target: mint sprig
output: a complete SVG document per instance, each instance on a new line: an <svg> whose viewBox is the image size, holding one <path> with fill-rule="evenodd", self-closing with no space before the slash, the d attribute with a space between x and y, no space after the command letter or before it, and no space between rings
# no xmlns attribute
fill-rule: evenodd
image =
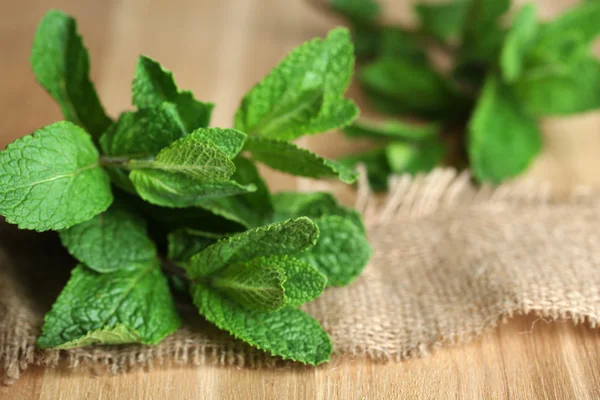
<svg viewBox="0 0 600 400"><path fill-rule="evenodd" d="M65 349L97 344L158 343L182 324L172 294L184 292L206 319L238 338L273 355L314 365L329 360L333 344L319 323L297 307L318 297L328 285L343 285L354 279L367 263L370 252L361 218L356 212L342 207L328 194L271 194L256 166L256 161L297 176L336 178L349 183L357 179L354 171L338 163L318 156L289 142L303 135L320 133L348 125L357 117L358 108L343 95L351 79L354 60L352 44L346 29L335 29L324 39L315 39L297 48L245 96L235 118L235 129L208 127L213 104L196 100L191 92L178 89L172 73L144 55L138 61L132 87L134 111L123 112L115 122L105 115L89 77L88 55L73 19L59 11L51 11L43 18L35 38L32 62L36 77L62 108L66 121L54 123L18 140L0 152L0 214L23 229L58 230L65 249L79 262L46 318L38 343L41 348Z"/></svg>
<svg viewBox="0 0 600 400"><path fill-rule="evenodd" d="M371 186L377 190L386 190L389 174L414 174L428 171L436 165L449 164L461 169L469 167L478 182L499 183L524 173L542 149L539 124L542 117L570 115L600 109L600 63L591 50L591 45L600 33L600 1L582 1L551 21L540 21L534 4L526 4L507 17L511 0L447 0L433 4L424 1L416 2L414 10L419 24L411 28L385 23L378 2L373 0L328 0L331 10L343 15L351 26L357 54L362 60L358 75L365 94L374 110L399 118L377 127L365 121L359 121L345 128L348 136L373 138L377 140L375 150L351 155L342 160L346 165L365 164ZM411 133L430 126L439 127L426 144ZM425 54L443 55L443 66L438 63L439 57L431 58ZM394 128L391 124L399 124L401 129Z"/></svg>

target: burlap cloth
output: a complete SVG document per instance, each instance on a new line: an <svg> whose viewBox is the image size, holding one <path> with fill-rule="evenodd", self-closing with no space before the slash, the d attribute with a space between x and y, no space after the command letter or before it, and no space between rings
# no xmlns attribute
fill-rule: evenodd
<svg viewBox="0 0 600 400"><path fill-rule="evenodd" d="M332 337L335 357L342 355L357 355L379 360L399 360L427 354L436 347L468 341L514 314L536 313L547 318L570 318L576 323L586 321L594 328L600 317L600 206L595 195L576 196L566 201L550 200L548 188L528 184L504 186L494 190L485 188L474 190L467 175L458 175L450 170L437 170L427 176L411 179L406 177L394 179L389 196L381 201L360 188L357 205L364 212L374 256L361 277L349 287L329 289L315 302L305 306L305 310L319 320ZM55 365L61 360L73 367L84 365L105 366L114 373L133 367L172 362L197 365L208 363L255 367L282 363L277 358L269 357L215 329L192 311L184 311L186 326L157 346L123 346L95 347L63 351L39 351L35 345L43 315L66 280L73 262L65 257L54 235L17 232L4 224L0 231L2 247L0 266L0 368L4 369L6 381L13 381L30 364Z"/></svg>

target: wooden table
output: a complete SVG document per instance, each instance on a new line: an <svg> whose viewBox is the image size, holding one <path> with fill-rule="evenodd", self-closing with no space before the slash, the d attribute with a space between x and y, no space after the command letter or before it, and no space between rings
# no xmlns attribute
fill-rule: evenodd
<svg viewBox="0 0 600 400"><path fill-rule="evenodd" d="M322 35L339 21L314 9L304 0L52 0L31 0L24 2L0 0L0 146L61 118L59 110L35 82L28 63L30 48L36 24L49 6L60 8L77 17L92 58L92 74L104 104L112 115L131 107L130 85L138 54L147 54L173 70L180 87L193 90L198 98L216 102L213 125L229 127L240 97L290 50L308 38ZM173 366L133 372L115 377L95 376L87 372L31 368L16 385L0 388L0 399L60 399L83 398L131 399L267 398L271 399L338 398L402 398L446 399L536 398L585 399L600 398L600 332L565 321L551 324L528 317L519 317L469 345L438 351L429 357L400 363L378 364L362 359L335 358L332 363L315 369L302 367L282 370L254 370L206 366L197 368ZM530 176L552 180L559 192L580 183L599 184L600 118L598 112L572 118L544 121L546 148L529 172ZM349 145L338 142L336 133L312 139L307 144L333 157L349 150ZM575 0L538 0L543 16L553 15ZM389 9L390 14L410 24L409 2L397 0ZM270 183L276 189L295 187L296 181L268 171Z"/></svg>

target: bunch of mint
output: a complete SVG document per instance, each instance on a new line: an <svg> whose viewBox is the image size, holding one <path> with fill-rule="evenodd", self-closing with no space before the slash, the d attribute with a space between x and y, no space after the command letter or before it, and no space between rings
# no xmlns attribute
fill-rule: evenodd
<svg viewBox="0 0 600 400"><path fill-rule="evenodd" d="M499 183L524 171L540 151L542 146L539 124L539 117L568 115L600 108L600 64L590 50L592 42L600 32L600 1L584 1L550 22L538 22L534 4L527 4L509 16L510 0L447 0L441 3L418 3L414 8L420 24L413 29L382 23L380 6L373 0L328 0L330 9L342 14L352 27L357 57L362 64L358 78L370 103L375 109L405 119L376 124L363 120L345 129L348 136L372 138L382 144L372 151L347 157L344 161L348 166L361 162L366 164L371 184L375 189L385 190L389 173L414 173L429 170L439 163L453 164L459 168L469 167L479 182ZM441 54L447 65L436 62Z"/></svg>
<svg viewBox="0 0 600 400"><path fill-rule="evenodd" d="M343 97L353 72L354 50L346 29L333 29L325 39L314 39L295 49L245 96L235 116L234 129L208 128L213 105L196 100L191 92L178 89L171 73L147 57L139 57L132 86L134 111L123 112L115 122L106 115L89 77L89 58L73 19L59 11L49 11L40 23L35 38L31 60L37 79L60 106L67 121L54 123L10 144L0 155L0 214L22 229L58 231L63 245L79 263L46 318L38 343L41 348L65 349L95 344L158 343L181 326L175 299L192 303L206 320L255 347L281 357L315 365L330 359L331 340L318 322L297 307L318 297L326 286L343 286L358 276L372 255L360 215L341 206L327 193L288 193L270 194L255 165L256 161L290 174L314 178L335 177L351 184L357 177L352 170L300 148L289 141L304 135L328 131L351 123L359 114L356 105Z"/></svg>

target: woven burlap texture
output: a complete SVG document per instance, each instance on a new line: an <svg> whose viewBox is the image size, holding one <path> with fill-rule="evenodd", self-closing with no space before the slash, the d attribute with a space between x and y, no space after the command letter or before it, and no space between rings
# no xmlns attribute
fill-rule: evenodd
<svg viewBox="0 0 600 400"><path fill-rule="evenodd" d="M386 361L425 355L436 347L468 341L512 315L534 313L552 319L570 318L576 323L587 321L594 328L600 317L600 207L594 195L576 196L566 201L550 201L548 187L526 184L474 189L467 174L457 175L453 170L439 169L425 176L393 178L387 198L381 200L367 192L364 185L359 191L357 206L363 212L374 252L370 264L354 283L344 288L330 288L316 301L303 307L330 333L334 346L334 356L358 355ZM116 346L42 352L34 346L48 304L36 304L37 291L22 282L28 280L9 266L27 263L5 253L0 270L0 367L4 369L7 379L14 381L27 366L33 364L54 365L63 359L69 366L100 365L116 372L135 366L147 366L168 361L193 364L214 363L243 366L270 366L280 362L218 331L200 318L186 317L186 326L157 346ZM39 248L21 243L29 253L40 252ZM45 268L52 258L44 254L45 261L33 268Z"/></svg>

